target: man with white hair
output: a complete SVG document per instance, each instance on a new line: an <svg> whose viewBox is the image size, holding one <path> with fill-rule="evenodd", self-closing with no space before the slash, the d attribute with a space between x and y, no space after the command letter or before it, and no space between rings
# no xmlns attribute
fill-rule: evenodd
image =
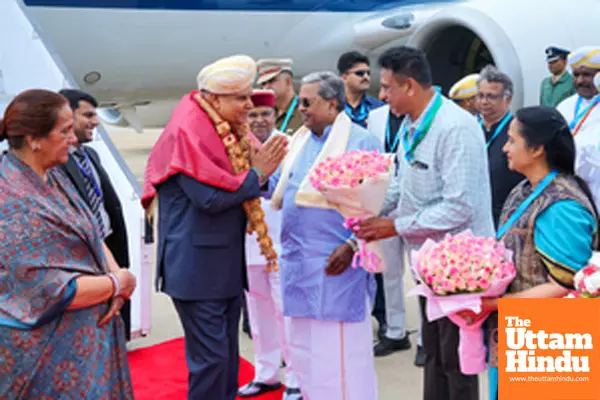
<svg viewBox="0 0 600 400"><path fill-rule="evenodd" d="M500 71L492 65L488 65L481 71L477 82L478 90L478 108L481 114L480 124L485 136L492 193L492 209L495 227L498 227L501 213L505 201L512 189L526 177L508 168L508 161L503 149L509 138L508 131L513 117L510 108L514 87L512 80L508 75Z"/></svg>
<svg viewBox="0 0 600 400"><path fill-rule="evenodd" d="M455 101L459 106L475 116L477 116L479 112L477 108L477 104L478 84L479 74L469 74L461 79L453 85L449 91L449 98Z"/></svg>
<svg viewBox="0 0 600 400"><path fill-rule="evenodd" d="M600 46L587 46L576 50L570 54L568 59L573 75L576 94L568 98L558 105L557 109L565 117L573 133L577 151L576 172L588 183L598 206L600 198L600 152L598 146L600 139L600 90L594 82L595 77L600 71Z"/></svg>
<svg viewBox="0 0 600 400"><path fill-rule="evenodd" d="M244 248L246 228L249 224L264 232L259 238L266 245L261 248L271 262L276 255L270 243L258 197L269 176L274 172L285 155L286 140L283 136L275 138L260 149L246 124L248 111L252 108L251 95L256 72L256 63L248 56L233 56L218 61L204 68L198 76L198 90L183 97L150 154L146 170L142 200L143 207L148 209L155 200L159 200L157 275L157 287L172 298L184 330L189 377L188 398L192 400L235 400L238 387L238 330L243 288L247 286Z"/></svg>
<svg viewBox="0 0 600 400"><path fill-rule="evenodd" d="M330 71L309 74L303 80L299 95L299 106L304 118L304 127L295 133L290 144L289 154L280 168L270 179L268 195L272 193L272 204L277 209L282 209L281 243L283 247L281 257L281 281L285 316L290 317L289 344L290 355L303 397L313 400L353 400L378 399L372 345L373 335L370 313L375 291L374 277L362 268L350 268L357 245L350 230L344 227L344 218L311 184L308 176L313 168L328 157L337 156L352 150L383 150L381 143L376 137L353 122L344 111L345 101L345 86L343 80Z"/></svg>

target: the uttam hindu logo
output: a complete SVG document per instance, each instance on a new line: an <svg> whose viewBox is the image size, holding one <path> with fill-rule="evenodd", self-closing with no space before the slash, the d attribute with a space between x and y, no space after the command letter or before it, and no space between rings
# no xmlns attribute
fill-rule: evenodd
<svg viewBox="0 0 600 400"><path fill-rule="evenodd" d="M500 304L498 325L499 387L499 400L600 400L600 302L593 299L501 299Z"/></svg>
<svg viewBox="0 0 600 400"><path fill-rule="evenodd" d="M574 356L571 350L593 350L592 335L588 333L548 333L544 330L535 330L530 319L522 319L517 316L505 316L506 345L508 348L505 352L507 365L505 369L506 372L530 372L534 373L545 372L590 372L589 361L589 356ZM538 349L543 350L552 350L561 351L561 355L555 356L541 356L536 354Z"/></svg>

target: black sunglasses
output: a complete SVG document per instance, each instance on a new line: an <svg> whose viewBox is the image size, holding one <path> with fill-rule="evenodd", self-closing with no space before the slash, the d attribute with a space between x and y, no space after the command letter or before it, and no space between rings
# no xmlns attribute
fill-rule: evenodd
<svg viewBox="0 0 600 400"><path fill-rule="evenodd" d="M299 104L304 108L309 108L314 101L314 100L315 99L311 100L307 98L302 98L304 97L300 98L299 99Z"/></svg>
<svg viewBox="0 0 600 400"><path fill-rule="evenodd" d="M352 73L359 77L361 77L366 76L364 75L370 76L370 71L368 70L356 70L351 72Z"/></svg>

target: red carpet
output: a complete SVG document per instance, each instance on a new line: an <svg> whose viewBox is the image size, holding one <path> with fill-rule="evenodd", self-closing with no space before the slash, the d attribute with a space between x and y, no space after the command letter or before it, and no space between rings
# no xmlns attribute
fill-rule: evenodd
<svg viewBox="0 0 600 400"><path fill-rule="evenodd" d="M184 338L179 338L156 345L131 351L128 355L134 390L135 400L187 400L187 378L188 372L185 359ZM254 366L244 359L240 357L239 382L240 386L249 382L254 376ZM283 390L268 393L254 399L267 400L280 400L282 395Z"/></svg>

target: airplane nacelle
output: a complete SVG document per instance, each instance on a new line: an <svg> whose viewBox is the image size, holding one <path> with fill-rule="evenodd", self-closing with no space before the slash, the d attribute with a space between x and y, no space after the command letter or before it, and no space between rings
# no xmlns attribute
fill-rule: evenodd
<svg viewBox="0 0 600 400"><path fill-rule="evenodd" d="M307 0L291 4L283 0L270 2L267 9L249 0L224 0L214 3L198 2L193 10L177 9L179 2L167 0L161 3L175 8L169 10L133 8L127 0L113 0L125 8L90 8L55 6L62 3L79 4L92 0L25 0L81 87L94 95L105 108L98 115L108 125L131 126L139 132L145 127L163 127L181 96L194 89L196 75L201 67L219 58L237 53L247 54L254 58L293 57L296 84L306 74L319 70L335 71L337 58L345 51L357 49L371 56L373 76L372 90L376 91L378 78L376 59L388 47L407 44L425 50L432 67L434 81L446 94L451 85L467 74L480 71L486 64L495 64L514 80L513 108L538 104L540 81L549 74L543 50L552 44L573 50L581 46L597 44L600 33L600 0L579 0L572 5L560 0L468 0L464 1L402 0L337 1ZM91 20L96 27L87 41L73 40L72 32L87 32Z"/></svg>
<svg viewBox="0 0 600 400"><path fill-rule="evenodd" d="M127 127L131 127L138 133L143 133L143 126L136 109L136 106L130 105L125 106L109 107L100 107L97 109L97 113L102 122L112 126ZM150 101L145 104L150 104Z"/></svg>
<svg viewBox="0 0 600 400"><path fill-rule="evenodd" d="M572 50L585 45L596 43L600 33L600 2L593 0L579 0L576 7L570 7L561 1L528 2L518 1L473 1L444 8L433 15L412 34L407 44L425 50L430 62L435 83L443 88L445 94L459 78L471 73L478 72L487 64L493 64L510 76L514 84L513 109L539 104L539 90L542 78L549 75L544 51L547 46L556 45Z"/></svg>

